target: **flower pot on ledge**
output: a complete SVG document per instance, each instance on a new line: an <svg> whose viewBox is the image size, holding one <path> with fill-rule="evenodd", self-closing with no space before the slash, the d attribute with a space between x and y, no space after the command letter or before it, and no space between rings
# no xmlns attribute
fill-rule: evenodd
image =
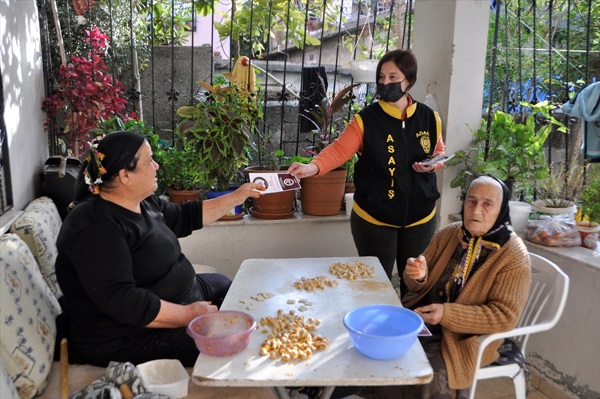
<svg viewBox="0 0 600 399"><path fill-rule="evenodd" d="M321 176L314 176L302 179L300 192L302 212L309 215L318 216L330 216L339 214L345 191L345 184L348 170L339 168L331 171Z"/></svg>
<svg viewBox="0 0 600 399"><path fill-rule="evenodd" d="M257 198L252 198L252 208L248 211L252 216L263 219L286 219L292 217L295 212L295 201L296 195L294 190L284 191L264 194ZM269 172L273 172L266 169L262 169L258 166L245 167L244 172L248 181L249 173ZM280 168L281 172L287 170L287 166Z"/></svg>
<svg viewBox="0 0 600 399"><path fill-rule="evenodd" d="M582 246L591 249L595 249L599 245L598 241L600 237L600 224L595 222L591 222L577 221L577 227L581 236Z"/></svg>
<svg viewBox="0 0 600 399"><path fill-rule="evenodd" d="M243 219L244 213L242 205L237 205L224 215L217 220L224 221L228 221L239 220ZM207 199L211 199L219 197L230 193L234 191L237 187L233 188L233 186L230 190L222 191L207 191L206 194Z"/></svg>
<svg viewBox="0 0 600 399"><path fill-rule="evenodd" d="M167 188L167 193L170 201L176 203L183 203L191 201L198 199L201 193L201 190L178 190Z"/></svg>

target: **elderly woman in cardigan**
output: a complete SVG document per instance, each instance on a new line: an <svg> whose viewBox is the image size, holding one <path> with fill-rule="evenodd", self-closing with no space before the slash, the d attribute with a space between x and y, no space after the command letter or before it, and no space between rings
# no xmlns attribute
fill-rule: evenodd
<svg viewBox="0 0 600 399"><path fill-rule="evenodd" d="M462 221L445 226L438 231L423 254L416 258L408 258L404 275L409 290L402 298L403 305L414 310L421 315L432 333L432 337L423 337L421 341L434 370L434 379L429 385L401 387L404 398L465 398L474 376L478 335L511 330L516 326L527 299L530 283L530 259L524 242L511 230L508 205L509 193L504 183L490 176L481 176L474 180L468 189L462 210ZM483 358L483 364L493 363L499 356L498 351L501 341L487 348Z"/></svg>

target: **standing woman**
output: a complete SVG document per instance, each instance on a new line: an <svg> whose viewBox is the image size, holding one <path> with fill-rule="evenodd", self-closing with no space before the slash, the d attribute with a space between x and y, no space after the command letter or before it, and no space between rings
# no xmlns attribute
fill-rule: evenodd
<svg viewBox="0 0 600 399"><path fill-rule="evenodd" d="M153 195L157 187L156 172L160 166L153 160L151 147L142 135L132 132L114 132L92 143L89 156L83 164L77 183L74 206L65 219L57 240L58 254L55 267L58 281L63 294L60 300L63 311L57 324L62 327L69 342L69 360L74 363L85 363L106 367L110 361L140 363L160 358L179 359L187 368L195 363L199 351L186 332L187 324L198 315L217 311L231 283L230 279L220 273L196 274L192 265L182 252L178 239L216 220L250 197L257 197L264 188L261 184L247 183L228 195L203 202L199 200L177 205Z"/></svg>
<svg viewBox="0 0 600 399"><path fill-rule="evenodd" d="M358 157L354 170L354 204L350 220L353 238L360 256L377 256L390 279L394 264L397 263L401 292L407 288L402 279L406 258L417 256L427 247L436 229L436 200L440 197L434 172L443 165L422 165L423 160L446 152L442 137L441 119L438 114L425 105L414 100L407 92L415 84L417 77L417 61L411 50L393 50L384 55L377 65L377 101L362 110L348 125L338 139L324 149L308 164L292 163L288 171L298 178L323 175L347 161L356 153Z"/></svg>

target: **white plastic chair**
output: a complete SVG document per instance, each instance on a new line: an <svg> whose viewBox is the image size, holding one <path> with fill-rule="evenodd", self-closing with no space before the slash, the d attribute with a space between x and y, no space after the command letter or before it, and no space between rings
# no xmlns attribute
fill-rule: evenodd
<svg viewBox="0 0 600 399"><path fill-rule="evenodd" d="M556 325L562 314L567 299L569 284L569 277L554 263L538 255L530 253L531 261L531 285L528 300L520 320L516 328L507 332L479 336L479 346L474 380L470 390L470 399L474 399L478 380L488 379L500 377L509 377L515 382L515 399L526 399L526 384L525 371L518 362L508 364L480 367L482 355L485 348L492 342L500 339L511 338L517 343L525 359L527 342L531 334L552 329Z"/></svg>

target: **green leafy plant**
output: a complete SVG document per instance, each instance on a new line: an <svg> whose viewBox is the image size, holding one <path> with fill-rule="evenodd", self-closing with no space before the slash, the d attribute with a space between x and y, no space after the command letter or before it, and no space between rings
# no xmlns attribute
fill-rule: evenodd
<svg viewBox="0 0 600 399"><path fill-rule="evenodd" d="M237 85L235 76L230 73L223 74L230 82L229 86L217 85L213 86L206 82L196 82L206 90L206 98L193 105L180 107L177 112L182 119L177 129L184 136L195 151L197 161L202 167L202 179L205 187L220 191L226 191L239 176L239 170L243 167L248 165L248 152L252 145L252 131L257 119L262 118L262 111L254 96L242 87Z"/></svg>
<svg viewBox="0 0 600 399"><path fill-rule="evenodd" d="M277 171L281 169L285 153L282 149L276 148L275 144L272 139L272 131L267 129L266 131L257 133L257 140L252 147L249 157L249 162L254 165L259 167L260 170Z"/></svg>
<svg viewBox="0 0 600 399"><path fill-rule="evenodd" d="M560 132L566 132L566 127L551 115L552 105L545 101L535 104L521 102L522 106L530 110L523 122L519 122L513 115L500 111L495 111L488 128L486 119L482 119L481 127L476 131L470 128L473 138L471 145L467 148L456 152L454 157L446 162L447 167L459 166L461 170L451 182L451 188L460 187L464 192L470 177L483 174L490 174L504 181L511 178L515 180L514 191L522 193L524 200L529 201L534 197L534 182L545 178L548 174L548 168L543 149L544 144L554 126Z"/></svg>
<svg viewBox="0 0 600 399"><path fill-rule="evenodd" d="M147 5L149 10L151 4L152 16L152 31L154 39L154 45L183 45L187 39L191 34L186 22L191 20L193 14L191 8L187 9L179 5L173 6L170 0L155 0L154 2Z"/></svg>
<svg viewBox="0 0 600 399"><path fill-rule="evenodd" d="M233 13L223 14L222 22L215 22L214 25L221 39L230 38L236 42L244 42L251 46L253 55L260 58L269 40L278 37L290 40L297 48L304 48L305 45L312 46L320 46L320 41L317 37L307 33L307 24L309 29L312 22L311 15L324 15L326 20L318 24L326 31L334 31L337 27L340 11L339 6L320 0L310 1L292 2L285 0L254 0L252 6L240 0L234 2ZM309 14L307 19L306 7L315 11ZM236 58L239 54L233 53L231 57Z"/></svg>
<svg viewBox="0 0 600 399"><path fill-rule="evenodd" d="M313 136L313 144L305 149L308 154L315 155L317 154L339 136L340 128L346 124L344 118L338 114L347 109L348 104L355 98L352 89L361 84L354 84L344 88L332 98L324 97L320 104L312 110L310 112L314 119L309 118L305 115L301 115L311 122L315 127L311 132ZM319 77L324 92L326 92L325 84L323 79Z"/></svg>
<svg viewBox="0 0 600 399"><path fill-rule="evenodd" d="M145 125L143 121L135 120L131 120L123 121L120 117L115 117L103 122L102 127L102 134L107 134L114 131L134 131L143 135L149 143L151 147L154 159L160 166L157 172L157 176L159 183L157 194L162 194L166 188L177 190L197 190L202 188L202 177L201 166L198 162L195 152L195 149L191 146L186 137L176 132L175 137L173 142L161 140L160 135L154 132L153 128Z"/></svg>
<svg viewBox="0 0 600 399"><path fill-rule="evenodd" d="M549 172L547 177L536 182L535 187L536 196L546 206L552 208L562 208L572 206L578 199L583 188L586 166L573 163L567 166L561 165L550 165Z"/></svg>
<svg viewBox="0 0 600 399"><path fill-rule="evenodd" d="M157 173L159 180L168 188L176 190L198 190L202 188L203 175L201 166L198 162L194 147L183 137L177 136L172 146L154 156L160 167Z"/></svg>
<svg viewBox="0 0 600 399"><path fill-rule="evenodd" d="M99 127L103 121L116 116L126 119L125 108L128 102L122 96L124 87L108 72L108 68L104 60L104 55L108 49L109 37L102 33L96 26L86 32L87 36L86 41L91 47L91 51L83 56L71 55L70 61L65 65L61 65L53 92L42 102L42 109L48 114L45 124L49 129L53 126L58 126L65 141L70 143L69 148L77 155L83 152L86 144Z"/></svg>
<svg viewBox="0 0 600 399"><path fill-rule="evenodd" d="M583 216L591 222L600 223L600 168L597 168L595 174L589 173L586 186L581 193L580 197L581 201L581 209Z"/></svg>

